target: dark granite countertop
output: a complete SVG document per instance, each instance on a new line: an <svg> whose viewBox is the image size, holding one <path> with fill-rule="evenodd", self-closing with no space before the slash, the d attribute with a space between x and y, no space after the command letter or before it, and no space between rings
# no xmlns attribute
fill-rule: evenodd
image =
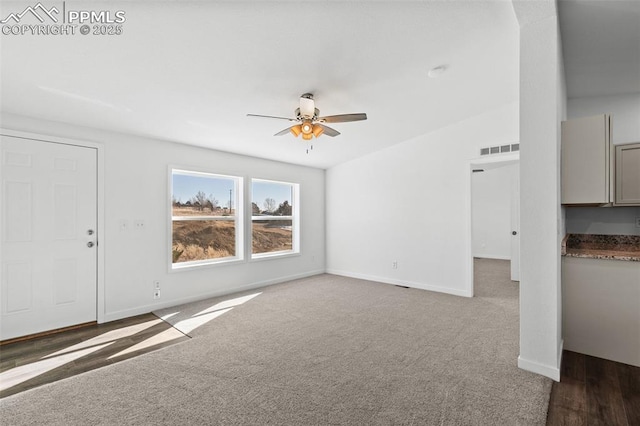
<svg viewBox="0 0 640 426"><path fill-rule="evenodd" d="M622 260L627 261L640 261L640 236L626 235L608 235L586 234L567 234L562 242L562 256L589 258Z"/></svg>

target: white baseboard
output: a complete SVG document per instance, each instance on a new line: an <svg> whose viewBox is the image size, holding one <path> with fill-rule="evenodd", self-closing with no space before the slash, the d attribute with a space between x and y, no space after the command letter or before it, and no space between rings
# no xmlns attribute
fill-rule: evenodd
<svg viewBox="0 0 640 426"><path fill-rule="evenodd" d="M470 291L466 290L453 289L447 287L422 283L377 276L376 276L332 269L327 269L326 273L330 274L343 276L353 278L379 282L388 284L405 286L415 288L465 297L473 297L473 295Z"/></svg>
<svg viewBox="0 0 640 426"><path fill-rule="evenodd" d="M284 282L313 276L326 273L324 269L320 269L312 271L281 277L229 288L221 289L211 292L183 298L164 301L162 302L145 305L130 309L106 313L104 316L104 322L108 322L121 319L152 312L156 310L167 308L206 299L213 297L217 297L244 291L256 289Z"/></svg>
<svg viewBox="0 0 640 426"><path fill-rule="evenodd" d="M555 381L560 382L560 363L556 366L551 366L545 365L529 360L522 358L522 356L518 356L518 367L521 369L545 376L550 378Z"/></svg>

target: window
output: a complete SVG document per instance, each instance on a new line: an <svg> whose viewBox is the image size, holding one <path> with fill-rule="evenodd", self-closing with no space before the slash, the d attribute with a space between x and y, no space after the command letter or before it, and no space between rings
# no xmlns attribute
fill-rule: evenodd
<svg viewBox="0 0 640 426"><path fill-rule="evenodd" d="M171 249L172 269L243 259L241 202L242 178L187 170L171 169L171 230L172 240Z"/></svg>
<svg viewBox="0 0 640 426"><path fill-rule="evenodd" d="M252 259L294 253L299 253L298 219L299 215L298 201L299 184L252 179Z"/></svg>

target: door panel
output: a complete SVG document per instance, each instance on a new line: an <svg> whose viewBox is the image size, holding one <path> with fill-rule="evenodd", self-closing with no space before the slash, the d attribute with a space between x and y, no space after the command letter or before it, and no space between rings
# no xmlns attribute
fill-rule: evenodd
<svg viewBox="0 0 640 426"><path fill-rule="evenodd" d="M23 311L30 310L32 305L33 294L32 266L30 262L12 262L3 265L6 288L6 297L2 297L5 304L3 312L12 313Z"/></svg>
<svg viewBox="0 0 640 426"><path fill-rule="evenodd" d="M87 247L88 242L97 242L97 186L96 149L12 137L0 136L2 193L0 209L2 236L0 244L0 284L1 312L0 339L2 340L96 320L97 273L97 251L95 246Z"/></svg>

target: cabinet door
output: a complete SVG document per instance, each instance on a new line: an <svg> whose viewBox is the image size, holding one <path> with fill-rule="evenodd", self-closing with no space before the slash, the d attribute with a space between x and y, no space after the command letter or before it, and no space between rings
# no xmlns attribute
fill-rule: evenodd
<svg viewBox="0 0 640 426"><path fill-rule="evenodd" d="M609 115L600 115L592 117L570 120L562 122L561 159L562 191L562 204L605 204L610 202L610 142Z"/></svg>
<svg viewBox="0 0 640 426"><path fill-rule="evenodd" d="M615 205L640 205L640 143L634 143L636 144L616 145L615 174Z"/></svg>

